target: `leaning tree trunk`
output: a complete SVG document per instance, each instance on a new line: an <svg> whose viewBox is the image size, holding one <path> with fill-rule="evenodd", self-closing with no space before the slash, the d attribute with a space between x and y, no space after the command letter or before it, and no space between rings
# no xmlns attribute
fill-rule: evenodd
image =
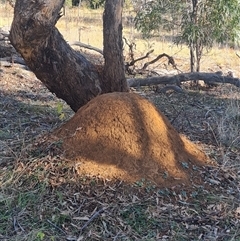
<svg viewBox="0 0 240 241"><path fill-rule="evenodd" d="M128 91L128 87L125 76L124 63L123 53L122 30L122 16L123 0L106 0L105 5L105 10L103 16L104 48L103 52L105 61L103 77L103 81L104 83L102 87L104 92L124 91Z"/></svg>
<svg viewBox="0 0 240 241"><path fill-rule="evenodd" d="M110 85L105 86L107 82L102 82L102 79L98 71L93 64L88 61L84 56L74 51L66 42L55 26L56 23L60 17L59 12L63 6L64 0L37 0L33 1L25 0L17 0L15 5L14 16L10 32L10 40L12 44L22 56L28 66L50 91L56 94L60 98L66 101L74 111L76 111L94 97L104 92L117 91L123 91L124 80L120 75L121 83L116 89L116 83L110 80L114 77L109 76ZM114 18L113 9L106 11L106 15L111 14L110 16ZM111 65L107 68L119 69L124 67ZM116 4L115 12L117 7L122 7L117 3L123 0L115 0ZM112 49L105 49L105 54ZM121 65L121 61L113 63ZM111 25L108 31L111 32ZM110 62L106 60L106 65ZM110 87L112 82L114 87ZM112 38L111 41L116 42ZM110 41L106 39L105 42Z"/></svg>

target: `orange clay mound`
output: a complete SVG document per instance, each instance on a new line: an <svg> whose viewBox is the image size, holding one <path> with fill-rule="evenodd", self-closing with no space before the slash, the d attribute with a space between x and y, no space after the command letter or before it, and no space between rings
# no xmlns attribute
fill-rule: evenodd
<svg viewBox="0 0 240 241"><path fill-rule="evenodd" d="M198 149L196 145L179 135L164 115L159 112L149 101L136 94L130 93L109 93L97 97L81 108L78 111L67 123L55 131L54 135L63 140L63 147L68 158L75 161L77 170L80 175L98 176L102 178L111 179L118 179L131 182L143 179L148 180L158 185L165 186L174 185L178 183L189 183L201 180L198 167L211 163L203 152Z"/></svg>

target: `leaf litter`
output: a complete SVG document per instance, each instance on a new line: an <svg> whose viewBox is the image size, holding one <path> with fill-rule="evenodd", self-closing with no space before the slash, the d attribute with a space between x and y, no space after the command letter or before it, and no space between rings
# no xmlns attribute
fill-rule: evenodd
<svg viewBox="0 0 240 241"><path fill-rule="evenodd" d="M239 104L239 89L223 85L204 90L194 89L186 84L187 93L183 94L175 93L157 94L149 88L143 88L141 94L155 103L168 118L178 131L185 134L193 141L201 145L205 152L219 164L217 167L206 167L200 171L204 181L201 185L188 186L180 184L169 187L159 187L146 180L139 180L131 185L119 180L112 181L86 176L79 176L76 172L74 166L65 159L61 147L62 143L47 137L47 133L60 125L73 115L70 109L63 103L63 108L59 109L60 100L46 90L30 71L22 69L18 65L8 68L1 68L0 93L0 116L1 120L0 137L0 181L1 185L0 194L0 239L5 240L238 240L240 236L240 195L239 142L235 141L229 146L221 142L218 120L224 116L226 110L232 103ZM235 124L239 126L239 121L236 117ZM64 118L58 117L64 112Z"/></svg>

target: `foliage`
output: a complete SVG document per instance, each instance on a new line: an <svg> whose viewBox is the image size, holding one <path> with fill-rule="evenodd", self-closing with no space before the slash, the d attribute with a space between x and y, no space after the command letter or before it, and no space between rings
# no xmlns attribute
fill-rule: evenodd
<svg viewBox="0 0 240 241"><path fill-rule="evenodd" d="M89 8L93 9L97 9L104 6L105 0L84 0L84 1L87 5Z"/></svg>
<svg viewBox="0 0 240 241"><path fill-rule="evenodd" d="M192 55L191 64L194 65L196 60L197 65L196 70L200 70L200 60L202 56L203 48L210 49L213 45L214 42L223 43L236 43L240 36L240 21L239 17L240 13L240 6L238 0L223 0L219 1L215 0L211 1L207 0L202 1L196 0L182 2L176 1L170 1L166 0L162 1L161 0L148 2L138 11L135 21L137 29L141 31L144 37L150 37L154 32L165 31L169 32L173 31L177 31L177 37L174 42L178 44L186 43L190 50Z"/></svg>
<svg viewBox="0 0 240 241"><path fill-rule="evenodd" d="M152 1L148 2L141 7L137 13L137 15L135 19L136 28L141 31L143 35L146 39L150 37L152 33L157 32L161 30L170 30L176 27L176 25L178 22L178 18L176 14L169 15L170 12L180 12L183 5L177 2L165 1L161 1L157 0L159 1Z"/></svg>
<svg viewBox="0 0 240 241"><path fill-rule="evenodd" d="M65 5L69 7L76 6L77 6L83 2L90 8L93 9L97 9L103 6L105 2L105 0L65 0Z"/></svg>
<svg viewBox="0 0 240 241"><path fill-rule="evenodd" d="M72 0L65 0L65 5L69 7L72 6Z"/></svg>

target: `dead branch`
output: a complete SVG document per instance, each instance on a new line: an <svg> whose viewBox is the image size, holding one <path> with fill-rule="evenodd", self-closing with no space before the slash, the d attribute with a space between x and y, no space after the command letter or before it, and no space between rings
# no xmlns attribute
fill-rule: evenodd
<svg viewBox="0 0 240 241"><path fill-rule="evenodd" d="M149 57L150 54L154 52L154 49L153 49L148 52L143 56L139 58L135 59L134 58L134 53L133 48L137 46L136 45L134 42L128 43L127 39L124 36L123 38L126 44L129 48L129 53L130 61L126 62L125 66L127 70L128 70L130 66L134 66L136 62L137 62Z"/></svg>
<svg viewBox="0 0 240 241"><path fill-rule="evenodd" d="M106 208L103 208L93 214L87 222L82 226L80 230L83 231L93 220L106 210Z"/></svg>
<svg viewBox="0 0 240 241"><path fill-rule="evenodd" d="M233 78L233 76L229 74L224 77L221 71L215 73L197 72L183 73L171 76L159 76L143 78L132 78L127 80L129 87L133 87L155 85L164 84L171 85L175 85L179 86L183 82L190 81L203 80L206 84L227 83L240 87L240 78ZM152 64L156 62L163 57L168 57L168 64L170 64L176 69L177 69L174 58L165 53L159 55L154 59L144 64L143 68L136 72L139 74L144 74L147 67ZM6 57L0 59L1 66L7 67L11 67L11 63L17 63L22 65L26 65L24 60L20 57ZM92 46L76 41L69 44L74 45L89 49L97 52L103 54L102 50ZM137 62L142 60L148 57L155 50L151 50L143 56L137 59L133 59L130 63L126 63L126 67L133 66ZM9 34L6 32L1 31L1 37L4 39L8 38ZM180 89L176 90L171 87L161 90L164 92L170 89L174 89L175 91L180 92ZM240 56L237 52L236 54L240 59Z"/></svg>
<svg viewBox="0 0 240 241"><path fill-rule="evenodd" d="M171 64L175 69L176 67L176 65L174 60L173 57L172 57L165 53L158 55L156 58L144 64L143 68L141 69L144 70L149 66L149 65L154 63L156 62L163 57L167 57L168 58L168 62L169 66Z"/></svg>
<svg viewBox="0 0 240 241"><path fill-rule="evenodd" d="M123 39L124 40L126 45L128 46L129 50L129 56L131 61L134 61L134 53L133 49L136 48L136 44L134 42L128 43L128 41L124 36Z"/></svg>
<svg viewBox="0 0 240 241"><path fill-rule="evenodd" d="M183 73L171 76L161 76L146 78L136 78L128 79L127 81L130 87L146 86L151 85L165 84L174 85L178 85L178 86L183 82L197 80L202 80L207 84L212 85L210 84L223 83L227 83L240 87L240 80L239 78L235 78L228 76L223 76L217 73L196 72L191 72L189 73Z"/></svg>
<svg viewBox="0 0 240 241"><path fill-rule="evenodd" d="M9 33L8 32L3 30L0 28L0 41L8 41Z"/></svg>
<svg viewBox="0 0 240 241"><path fill-rule="evenodd" d="M151 50L148 52L143 56L137 59L133 60L129 63L125 64L128 66L132 66L137 62L149 57L150 54L154 52L153 48L152 50Z"/></svg>
<svg viewBox="0 0 240 241"><path fill-rule="evenodd" d="M46 221L59 231L66 235L66 232L62 229L60 228L49 220L50 219L46 219L48 220Z"/></svg>
<svg viewBox="0 0 240 241"><path fill-rule="evenodd" d="M137 62L141 61L149 57L150 54L154 52L154 49L153 49L148 52L143 56L136 59L134 59L133 47L135 46L135 43L128 43L127 39L123 37L124 40L127 45L128 45L129 49L129 54L131 61L125 63L125 69L128 73L129 74L140 74L142 75L146 73L146 70L148 66L156 62L163 57L167 57L168 58L168 62L169 66L171 64L174 68L178 70L174 60L173 57L172 57L165 53L159 55L154 59L144 64L144 65L141 69L137 70L132 70L128 67L130 67L134 66ZM92 50L97 52L103 55L103 51L102 50L97 48L90 45L85 44L77 41L73 42L68 43L72 46L74 45Z"/></svg>
<svg viewBox="0 0 240 241"><path fill-rule="evenodd" d="M132 62L126 62L125 65L125 71L129 74L133 75L138 74L142 74L146 72L146 71L142 69L140 70L138 69L137 71L135 68L135 63L144 59L148 57L149 57L149 55L155 50L150 50L150 51L146 53L146 55L134 60L133 58L131 61ZM133 68L130 68L131 67Z"/></svg>

